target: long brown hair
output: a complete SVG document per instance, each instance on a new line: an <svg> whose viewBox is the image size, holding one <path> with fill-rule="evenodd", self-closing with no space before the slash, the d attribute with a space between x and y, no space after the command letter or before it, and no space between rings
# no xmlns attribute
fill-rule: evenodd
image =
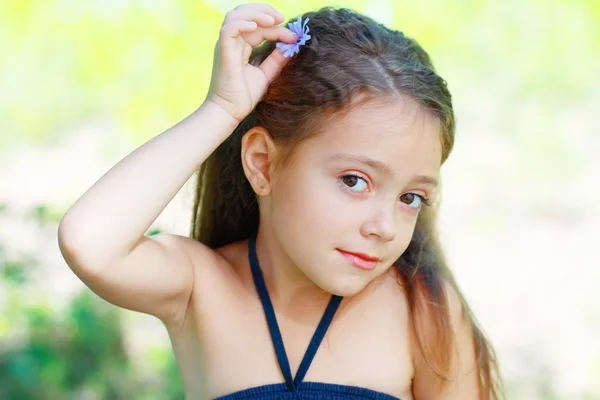
<svg viewBox="0 0 600 400"><path fill-rule="evenodd" d="M454 142L455 121L451 98L446 83L435 71L428 54L412 39L399 32L388 28L363 15L347 9L327 8L302 15L310 19L309 26L313 37L290 61L268 88L265 95L254 109L240 124L233 133L207 160L199 170L191 230L192 237L213 248L246 239L258 229L259 211L256 197L243 172L240 155L242 137L251 127L264 126L278 145L291 151L294 145L319 131L321 126L337 114L348 111L351 100L386 95L403 95L412 99L441 122L442 162L448 157ZM473 330L481 399L496 399L502 397L495 355L489 343L479 328L446 263L436 235L435 222L435 207L425 207L420 212L412 239L407 249L396 263L408 300L415 341L423 358L434 372L440 386L450 380L455 347L446 290L448 285L457 294ZM250 59L251 65L258 65L276 47L274 42L266 42L253 50Z"/></svg>

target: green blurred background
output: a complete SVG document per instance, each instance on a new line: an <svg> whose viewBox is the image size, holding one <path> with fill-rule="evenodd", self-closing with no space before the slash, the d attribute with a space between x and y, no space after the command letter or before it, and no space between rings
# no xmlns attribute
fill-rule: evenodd
<svg viewBox="0 0 600 400"><path fill-rule="evenodd" d="M458 122L457 146L443 170L442 238L457 279L497 349L506 382L508 399L600 399L600 261L596 245L600 224L600 67L600 1L507 0L503 1L457 0L350 0L343 3L272 1L288 17L326 5L342 5L357 9L417 39L426 48L453 93ZM155 318L111 307L82 286L61 259L56 242L57 223L69 206L110 167L136 147L185 117L202 102L208 85L214 45L224 13L240 2L187 0L87 0L1 0L0 5L0 399L181 399L183 394L165 330ZM188 182L151 229L186 234L189 225L192 189Z"/></svg>

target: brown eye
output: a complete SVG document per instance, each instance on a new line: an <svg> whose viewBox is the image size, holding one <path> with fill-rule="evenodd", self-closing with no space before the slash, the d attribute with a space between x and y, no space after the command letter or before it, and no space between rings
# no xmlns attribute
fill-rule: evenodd
<svg viewBox="0 0 600 400"><path fill-rule="evenodd" d="M353 187L357 184L358 180L358 177L354 175L347 175L342 177L342 180L345 185L349 187Z"/></svg>
<svg viewBox="0 0 600 400"><path fill-rule="evenodd" d="M368 191L368 185L367 181L363 178L359 176L355 175L346 175L339 178L345 186L356 192L361 192Z"/></svg>
<svg viewBox="0 0 600 400"><path fill-rule="evenodd" d="M414 193L407 193L400 196L400 201L406 204L411 207L419 209L423 203L426 203L426 199L422 196Z"/></svg>
<svg viewBox="0 0 600 400"><path fill-rule="evenodd" d="M402 195L400 198L401 201L406 204L410 204L413 202L416 195L412 193L409 193Z"/></svg>

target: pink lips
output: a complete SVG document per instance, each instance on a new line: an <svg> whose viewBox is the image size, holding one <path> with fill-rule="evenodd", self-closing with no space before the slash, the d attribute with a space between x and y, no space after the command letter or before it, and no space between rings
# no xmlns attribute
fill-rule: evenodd
<svg viewBox="0 0 600 400"><path fill-rule="evenodd" d="M352 263L355 267L365 270L373 270L376 266L380 258L370 256L366 254L362 253L357 253L349 252L338 249L339 253Z"/></svg>

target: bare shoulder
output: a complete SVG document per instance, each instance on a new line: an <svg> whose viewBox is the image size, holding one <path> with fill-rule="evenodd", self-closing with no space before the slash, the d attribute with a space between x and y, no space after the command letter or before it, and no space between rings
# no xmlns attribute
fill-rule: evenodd
<svg viewBox="0 0 600 400"><path fill-rule="evenodd" d="M215 304L220 304L220 310L225 304L240 296L231 296L244 289L251 280L247 266L247 241L233 243L214 249L207 246L194 239L188 238L181 238L182 245L186 247L186 251L189 255L194 273L194 282L191 301L192 311L197 318L204 319L212 312Z"/></svg>
<svg viewBox="0 0 600 400"><path fill-rule="evenodd" d="M455 335L471 335L470 329L471 327L467 306L462 295L454 283L446 280L444 283L444 291L445 291L449 317L452 328Z"/></svg>
<svg viewBox="0 0 600 400"><path fill-rule="evenodd" d="M194 282L204 286L209 286L225 279L230 279L242 269L242 265L244 261L244 253L248 251L244 241L230 244L217 248L212 248L193 238L174 234L161 234L153 237L159 242L172 254L179 253L179 257L186 256L191 264L194 276Z"/></svg>
<svg viewBox="0 0 600 400"><path fill-rule="evenodd" d="M420 295L416 305L419 312L418 325L413 327L413 331L418 330L423 341L420 346L413 340L413 358L415 374L413 381L413 391L418 398L454 400L479 398L478 393L478 373L472 326L468 310L460 292L453 282L446 280L443 285L446 301L448 322L442 326L436 326L434 320L439 321L439 315L423 303L425 299ZM431 350L440 351L439 343L430 343L441 334L448 341L445 350L451 352L445 356L445 372L441 375L431 366L431 362L435 357ZM427 358L422 352L426 348ZM439 384L431 384L435 381Z"/></svg>
<svg viewBox="0 0 600 400"><path fill-rule="evenodd" d="M218 249L212 249L194 238L173 234L161 234L152 237L168 249L174 251L181 251L183 250L194 266L198 268L211 268L211 265L219 261L219 256Z"/></svg>
<svg viewBox="0 0 600 400"><path fill-rule="evenodd" d="M211 248L194 239L186 237L178 237L174 240L181 240L181 244L185 247L194 267L195 271L200 274L205 274L217 278L222 274L222 278L231 278L234 273L236 275L242 272L245 263L247 259L247 245L246 241L235 242L218 248Z"/></svg>

